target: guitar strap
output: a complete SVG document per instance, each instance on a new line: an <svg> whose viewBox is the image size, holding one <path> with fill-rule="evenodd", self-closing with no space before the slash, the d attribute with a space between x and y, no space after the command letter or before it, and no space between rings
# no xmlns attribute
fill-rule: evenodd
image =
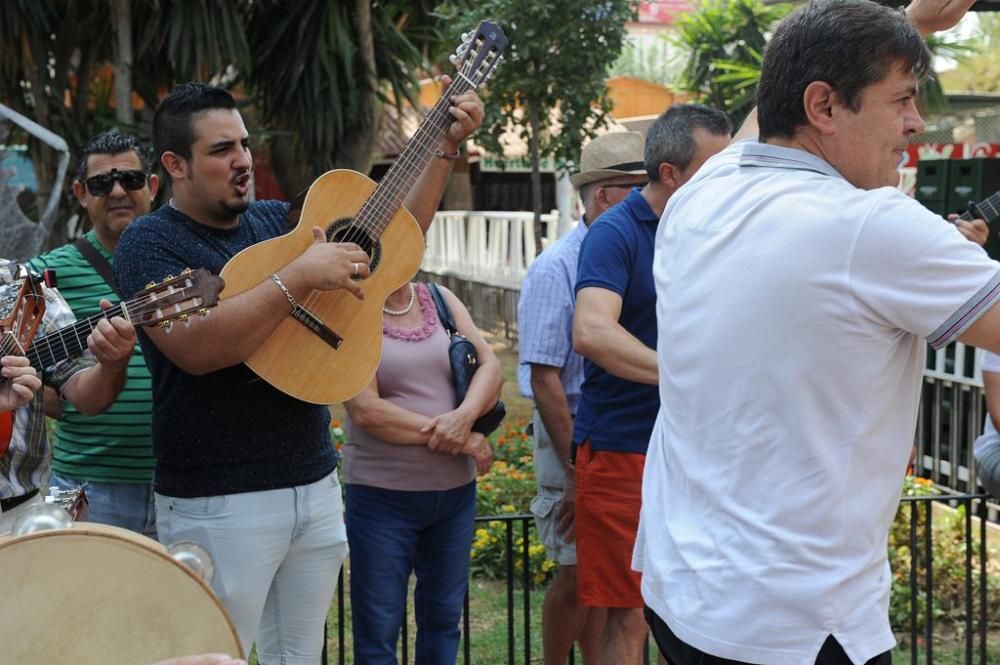
<svg viewBox="0 0 1000 665"><path fill-rule="evenodd" d="M105 257L99 253L95 247L89 242L85 236L82 236L75 241L74 245L80 252L84 259L94 268L97 273L111 288L116 295L120 294L117 283L115 279L111 265Z"/></svg>

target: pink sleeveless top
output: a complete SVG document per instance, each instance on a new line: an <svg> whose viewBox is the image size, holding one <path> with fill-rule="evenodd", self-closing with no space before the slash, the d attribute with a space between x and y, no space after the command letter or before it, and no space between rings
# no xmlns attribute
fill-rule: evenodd
<svg viewBox="0 0 1000 665"><path fill-rule="evenodd" d="M455 396L448 355L449 337L439 321L433 301L425 284L415 284L417 298L423 317L423 326L415 329L395 327L386 316L383 321L383 350L376 376L381 397L408 410L428 416L440 415L454 408ZM433 452L423 445L398 445L385 442L356 427L348 420L348 439L343 449L343 469L345 482L387 489L413 491L441 491L465 485L475 479L475 464L469 456L461 455L455 456Z"/></svg>

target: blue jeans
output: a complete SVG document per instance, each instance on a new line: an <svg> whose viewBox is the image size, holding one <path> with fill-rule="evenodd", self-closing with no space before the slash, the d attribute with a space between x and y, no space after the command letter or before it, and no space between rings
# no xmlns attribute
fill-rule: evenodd
<svg viewBox="0 0 1000 665"><path fill-rule="evenodd" d="M69 491L84 485L88 506L86 520L119 527L156 539L157 535L155 519L155 511L152 486L148 483L126 483L92 482L58 475L54 473L50 476L49 486Z"/></svg>
<svg viewBox="0 0 1000 665"><path fill-rule="evenodd" d="M415 571L416 665L446 665L455 663L460 640L460 623L468 579L469 559L474 530L476 483L445 491L398 491L348 484L346 506L347 531L351 552L350 578L355 662L359 665L393 665L397 664L396 645L404 617L409 575Z"/></svg>

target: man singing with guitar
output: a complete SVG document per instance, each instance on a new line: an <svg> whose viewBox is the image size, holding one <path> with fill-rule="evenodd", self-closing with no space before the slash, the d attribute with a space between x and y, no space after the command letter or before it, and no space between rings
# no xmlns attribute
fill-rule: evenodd
<svg viewBox="0 0 1000 665"><path fill-rule="evenodd" d="M194 320L184 336L169 336L162 330L141 330L140 338L153 378L153 434L157 527L161 543L191 540L208 549L215 563L214 589L232 617L247 652L255 638L260 663L318 663L324 639L323 626L347 548L340 487L335 472L337 457L330 443L328 407L285 395L243 365L290 315L310 308L315 295L339 290L365 299L364 280L372 273L369 254L354 243L327 242L324 231L316 227L311 244L279 261L245 289L235 291L228 275L225 299L209 318ZM239 251L285 233L289 204L275 201L248 202L252 163L247 130L229 92L198 82L177 85L156 112L153 125L154 150L174 190L170 204L133 222L120 239L115 269L125 296L186 266L203 266L217 274ZM432 157L403 200L423 231L430 225L459 145L481 124L484 113L480 99L472 91L450 98L450 122ZM297 348L289 348L287 358L294 373Z"/></svg>
<svg viewBox="0 0 1000 665"><path fill-rule="evenodd" d="M136 342L133 325L120 315L98 321L83 347L91 352L68 358L57 358L51 353L45 359L59 362L42 362L41 377L32 378L36 373L24 356L22 345L3 345L2 370L0 374L0 535L7 533L20 512L29 506L42 501L39 490L49 479L50 457L42 405L42 394L36 380L40 378L82 413L92 415L102 412L115 400L125 380L126 370ZM72 324L76 318L56 290L39 285L40 293L44 299L44 316L39 331L48 333ZM15 273L14 265L0 259L0 287L10 288L24 276ZM4 343L17 332L3 329ZM110 304L102 300L102 308L107 309Z"/></svg>

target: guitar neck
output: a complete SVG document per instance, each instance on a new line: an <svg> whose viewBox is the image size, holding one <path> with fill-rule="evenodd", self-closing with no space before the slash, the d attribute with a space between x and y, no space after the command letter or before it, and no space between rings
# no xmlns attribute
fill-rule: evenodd
<svg viewBox="0 0 1000 665"><path fill-rule="evenodd" d="M35 369L39 371L80 354L87 349L87 338L96 327L100 321L115 316L127 316L129 302L117 304L106 310L53 332L34 341L26 355Z"/></svg>
<svg viewBox="0 0 1000 665"><path fill-rule="evenodd" d="M356 215L357 224L371 230L376 237L380 235L432 157L454 119L448 111L451 97L463 94L476 86L464 75L458 74L448 89L424 119L400 155Z"/></svg>
<svg viewBox="0 0 1000 665"><path fill-rule="evenodd" d="M970 210L960 215L960 220L969 221L981 216L987 223L991 223L1000 216L1000 190L984 200L970 207Z"/></svg>

